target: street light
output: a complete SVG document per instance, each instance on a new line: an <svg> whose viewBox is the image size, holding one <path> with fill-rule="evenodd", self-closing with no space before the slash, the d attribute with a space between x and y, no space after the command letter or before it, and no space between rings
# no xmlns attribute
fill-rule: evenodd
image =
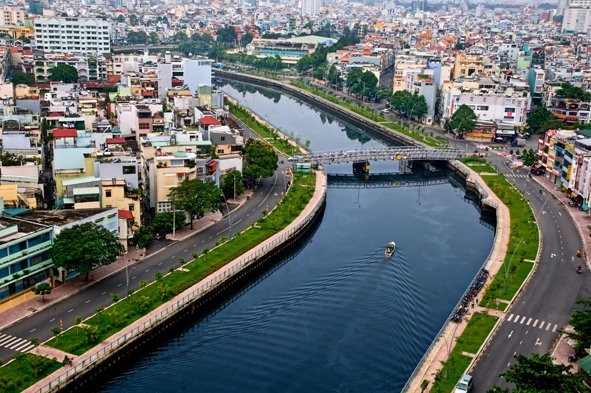
<svg viewBox="0 0 591 393"><path fill-rule="evenodd" d="M515 248L512 254L508 264L505 266L504 283L504 293L506 296L507 292L507 286L508 274L511 263L514 256L517 250L524 240L522 239Z"/></svg>
<svg viewBox="0 0 591 393"><path fill-rule="evenodd" d="M228 205L227 200L224 193L222 193L222 195L224 199L228 213L229 229L229 237L233 236L232 235L232 230L231 232L232 225L231 216L231 212Z"/></svg>
<svg viewBox="0 0 591 393"><path fill-rule="evenodd" d="M132 266L130 270L129 267L127 256L127 250L124 255L125 266L126 276L126 293L125 297L128 297L129 295L129 288L130 274L132 270L136 267Z"/></svg>

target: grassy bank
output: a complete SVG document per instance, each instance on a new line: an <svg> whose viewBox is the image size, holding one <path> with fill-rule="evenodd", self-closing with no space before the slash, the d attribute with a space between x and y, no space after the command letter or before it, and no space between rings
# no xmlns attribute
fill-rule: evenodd
<svg viewBox="0 0 591 393"><path fill-rule="evenodd" d="M423 127L417 126L416 131L412 131L410 123L400 122L386 122L383 114L379 113L377 115L374 111L359 103L353 103L339 96L332 94L325 90L317 87L306 84L300 80L294 80L290 83L294 86L307 91L315 95L323 98L350 111L376 122L380 123L389 128L397 132L427 145L433 147L446 147L447 141L433 137L433 132L425 131Z"/></svg>
<svg viewBox="0 0 591 393"><path fill-rule="evenodd" d="M156 274L153 284L142 283L131 296L114 304L107 309L98 311L95 315L84 321L83 326L76 326L52 339L48 344L69 353L80 355L115 333L125 327L219 269L242 254L283 229L299 215L314 194L315 174L305 174L295 173L292 187L284 198L272 212L259 220L256 225L233 237L217 247L200 255L194 255L194 259L188 263L179 259L179 266L183 269L176 269L163 276Z"/></svg>
<svg viewBox="0 0 591 393"><path fill-rule="evenodd" d="M49 375L62 366L60 362L30 353L21 353L14 358L14 360L0 368L0 392L5 393L15 393L20 392L31 386L40 380Z"/></svg>
<svg viewBox="0 0 591 393"><path fill-rule="evenodd" d="M443 367L437 374L433 385L430 391L434 393L448 393L452 391L454 386L470 364L472 357L466 354L475 355L486 339L492 330L498 319L497 317L480 312L477 312L472 315L463 333L459 336L455 345Z"/></svg>
<svg viewBox="0 0 591 393"><path fill-rule="evenodd" d="M226 104L230 107L230 113L241 121L254 132L271 144L275 148L288 156L292 156L301 152L299 146L290 142L288 138L281 134L279 131L272 127L265 124L260 123L250 111L238 105L236 105L226 100Z"/></svg>

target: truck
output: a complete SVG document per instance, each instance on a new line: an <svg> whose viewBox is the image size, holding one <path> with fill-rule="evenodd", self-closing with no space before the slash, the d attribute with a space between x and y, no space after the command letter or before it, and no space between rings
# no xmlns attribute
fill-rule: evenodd
<svg viewBox="0 0 591 393"><path fill-rule="evenodd" d="M526 140L523 138L516 138L512 141L511 145L514 147L524 147L526 144Z"/></svg>

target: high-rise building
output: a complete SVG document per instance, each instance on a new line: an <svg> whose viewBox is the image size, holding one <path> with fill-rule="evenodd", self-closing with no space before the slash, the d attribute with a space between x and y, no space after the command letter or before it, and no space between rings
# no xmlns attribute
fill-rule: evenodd
<svg viewBox="0 0 591 393"><path fill-rule="evenodd" d="M109 22L99 19L90 19L63 17L65 18L52 17L54 18L38 18L34 20L35 33L34 40L31 41L35 48L48 52L109 53L111 46L111 27Z"/></svg>
<svg viewBox="0 0 591 393"><path fill-rule="evenodd" d="M42 15L43 13L43 7L42 0L29 0L29 11L31 14L38 15Z"/></svg>
<svg viewBox="0 0 591 393"><path fill-rule="evenodd" d="M568 0L563 14L562 27L562 32L585 33L591 31L591 0Z"/></svg>
<svg viewBox="0 0 591 393"><path fill-rule="evenodd" d="M12 25L23 24L25 18L25 14L24 10L16 7L2 7L0 15L0 25Z"/></svg>
<svg viewBox="0 0 591 393"><path fill-rule="evenodd" d="M322 6L322 0L302 0L301 5L301 14L304 16L314 16L319 14Z"/></svg>

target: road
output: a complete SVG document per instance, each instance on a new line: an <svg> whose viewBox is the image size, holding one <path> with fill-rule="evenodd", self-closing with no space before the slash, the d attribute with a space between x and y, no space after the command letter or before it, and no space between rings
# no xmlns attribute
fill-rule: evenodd
<svg viewBox="0 0 591 393"><path fill-rule="evenodd" d="M58 326L61 319L64 330L72 325L77 316L85 318L93 314L96 309L105 307L112 303L112 293L122 298L127 294L127 282L130 288L137 288L142 280L152 282L157 273L167 274L171 267L178 267L180 258L191 260L193 254L200 255L205 248L212 249L219 238L228 237L247 228L263 216L263 211L274 207L285 190L287 181L285 160L280 157L280 165L274 176L263 180L257 190L239 209L232 211L222 220L201 232L182 241L164 241L169 243L156 253L148 255L143 261L131 265L129 270L123 270L104 279L92 286L56 304L52 307L39 311L11 326L0 331L0 359L9 360L15 353L15 349L25 348L28 341L33 337L42 342L52 337L51 328ZM15 338L6 341L2 339L3 334Z"/></svg>
<svg viewBox="0 0 591 393"><path fill-rule="evenodd" d="M527 169L510 170L507 164L508 158L502 155L492 154L489 159L525 196L529 200L537 218L540 229L543 234L542 250L537 268L528 284L507 312L494 337L471 372L474 378L474 393L485 392L494 386L509 387L499 375L515 362L514 354L522 354L527 356L533 353L543 354L550 352L569 319L577 300L587 298L591 295L589 288L591 276L587 270L582 275L576 274L576 265L583 264L581 259L576 257L576 250L583 248L577 229L565 206L550 193L544 190L540 194L540 188L533 178L529 178ZM468 143L465 148L469 151L473 151L475 145ZM455 141L451 144L461 148L462 141Z"/></svg>

